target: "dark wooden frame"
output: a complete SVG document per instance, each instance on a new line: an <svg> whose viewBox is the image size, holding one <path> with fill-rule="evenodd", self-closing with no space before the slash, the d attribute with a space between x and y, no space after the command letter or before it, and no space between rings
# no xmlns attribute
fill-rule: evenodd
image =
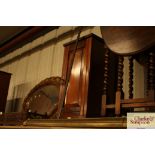
<svg viewBox="0 0 155 155"><path fill-rule="evenodd" d="M9 87L11 76L13 74L2 71L0 71L0 90L1 88L0 93L0 112L3 112L4 114L6 106L7 98Z"/></svg>

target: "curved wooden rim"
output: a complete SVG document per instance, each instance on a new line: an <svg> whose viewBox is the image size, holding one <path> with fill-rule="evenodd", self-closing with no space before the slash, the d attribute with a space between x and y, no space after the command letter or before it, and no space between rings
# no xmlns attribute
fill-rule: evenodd
<svg viewBox="0 0 155 155"><path fill-rule="evenodd" d="M106 27L101 27L101 33L107 47L108 48L113 52L119 55L128 56L136 54L144 51L150 48L155 45L155 27L151 26L104 26Z"/></svg>
<svg viewBox="0 0 155 155"><path fill-rule="evenodd" d="M120 56L131 56L145 51L151 48L155 45L155 42L144 48L143 48L141 50L134 51L132 53L119 53L110 48L107 44L106 44L106 46L110 51L118 55L120 55ZM105 42L106 43L106 42Z"/></svg>
<svg viewBox="0 0 155 155"><path fill-rule="evenodd" d="M65 81L60 77L49 77L51 78L47 78L38 83L37 85L33 87L25 98L23 104L23 111L27 113L29 108L27 104L26 104L29 99L33 93L37 91L39 89L45 86L52 85L58 86L66 84L65 83Z"/></svg>

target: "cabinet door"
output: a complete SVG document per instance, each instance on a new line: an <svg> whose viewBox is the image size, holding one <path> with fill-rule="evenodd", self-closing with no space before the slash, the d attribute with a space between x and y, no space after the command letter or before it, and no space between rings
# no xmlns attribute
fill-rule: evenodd
<svg viewBox="0 0 155 155"><path fill-rule="evenodd" d="M82 103L82 88L83 70L83 55L85 47L85 41L80 41L77 49L75 55L70 78L67 90L64 107L64 112L63 117L80 117L83 104ZM71 65L71 61L73 58L74 47L75 43L73 43L65 47L64 61L63 68L63 78L67 78L66 77L69 71L69 66Z"/></svg>
<svg viewBox="0 0 155 155"><path fill-rule="evenodd" d="M79 101L80 95L80 90L81 78L81 74L82 58L82 50L77 50L79 51L76 51L74 60L73 65L71 72L71 76L69 82L68 88L66 96L66 103L64 104L73 104L80 105L80 99ZM71 56L72 58L72 55Z"/></svg>
<svg viewBox="0 0 155 155"><path fill-rule="evenodd" d="M82 88L81 84L82 80L82 61L83 49L78 49L75 54L74 60L71 72L71 74L67 90L65 102L65 113L68 113L68 115L73 117L76 116L76 117L80 115L81 103L81 88ZM68 64L69 66L72 58L73 60L73 53L71 52L69 52L69 56ZM67 68L69 68L68 66Z"/></svg>

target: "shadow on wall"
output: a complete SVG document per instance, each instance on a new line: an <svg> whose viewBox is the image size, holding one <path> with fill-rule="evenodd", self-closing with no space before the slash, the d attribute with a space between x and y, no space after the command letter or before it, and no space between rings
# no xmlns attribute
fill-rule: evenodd
<svg viewBox="0 0 155 155"><path fill-rule="evenodd" d="M31 83L24 83L22 84L16 85L13 90L11 99L7 100L5 111L6 112L21 112L22 110L22 106L24 99L32 87Z"/></svg>
<svg viewBox="0 0 155 155"><path fill-rule="evenodd" d="M8 100L6 105L6 109L5 112L18 112L19 110L20 104L22 103L22 99L20 98L15 98L17 99Z"/></svg>

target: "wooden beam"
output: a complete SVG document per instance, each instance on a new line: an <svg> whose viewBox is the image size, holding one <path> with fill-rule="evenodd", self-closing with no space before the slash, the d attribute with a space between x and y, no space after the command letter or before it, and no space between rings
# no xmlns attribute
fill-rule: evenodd
<svg viewBox="0 0 155 155"><path fill-rule="evenodd" d="M24 42L25 43L26 41L31 39L38 34L46 30L46 29L50 29L51 30L56 28L58 27L51 26L53 27L41 26L35 26L31 28L19 35L9 42L5 44L1 47L0 48L0 55L4 55L10 51L10 49L16 50L14 49L13 48L20 44Z"/></svg>

